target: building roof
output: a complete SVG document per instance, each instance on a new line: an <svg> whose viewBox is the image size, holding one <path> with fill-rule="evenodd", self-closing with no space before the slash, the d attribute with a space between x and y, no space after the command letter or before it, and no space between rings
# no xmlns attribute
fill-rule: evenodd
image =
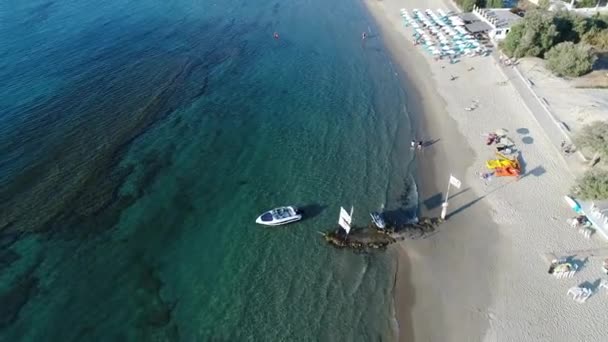
<svg viewBox="0 0 608 342"><path fill-rule="evenodd" d="M497 28L510 27L516 22L523 18L518 15L511 12L510 9L492 9L488 15L494 15L497 20L496 25Z"/></svg>
<svg viewBox="0 0 608 342"><path fill-rule="evenodd" d="M473 22L481 20L473 13L471 12L464 12L457 15L462 19L462 20L466 22L466 21Z"/></svg>
<svg viewBox="0 0 608 342"><path fill-rule="evenodd" d="M474 14L481 20L487 22L494 28L507 28L511 27L515 23L523 18L518 15L511 12L510 9L474 9L473 15Z"/></svg>
<svg viewBox="0 0 608 342"><path fill-rule="evenodd" d="M464 25L468 31L472 33L487 32L492 30L493 28L488 23L481 21L476 21L469 24Z"/></svg>

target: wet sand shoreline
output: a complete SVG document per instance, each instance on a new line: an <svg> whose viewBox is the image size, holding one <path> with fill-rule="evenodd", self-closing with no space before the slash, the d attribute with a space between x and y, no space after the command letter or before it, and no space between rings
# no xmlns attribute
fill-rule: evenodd
<svg viewBox="0 0 608 342"><path fill-rule="evenodd" d="M599 236L586 239L566 224L573 213L563 199L575 182L563 157L553 143L550 134L535 117L523 98L529 94L520 92L508 76L510 70L499 64L497 56L460 58L458 63L435 61L412 43L412 29L403 27L399 9L455 10L450 2L442 0L364 0L381 30L381 38L390 51L392 58L401 68L408 99L408 110L416 120L420 139L434 141L432 145L417 153L418 185L422 215L438 215L450 173L462 182L462 189L451 188L447 222L430 239L402 242L408 263L408 271L397 274L395 293L395 312L401 327L413 327L413 339L401 330L400 341L516 341L541 340L596 341L608 339L608 331L605 327L605 302L599 292L581 306L567 298L568 289L574 286L595 287L600 282L602 257L588 258L583 251L604 247L605 241ZM485 145L484 134L501 129L514 141L522 168L521 177L494 177L489 181L480 180L478 173L487 170L486 161L495 158L495 147ZM586 266L578 271L573 279L557 281L547 273L547 253L568 257L575 263ZM467 110L475 102L475 110Z"/></svg>
<svg viewBox="0 0 608 342"><path fill-rule="evenodd" d="M473 191L469 191L466 186L459 190L452 188L449 214L454 215L440 227L438 234L424 241L412 241L401 243L397 255L395 294L395 310L399 328L399 341L432 340L478 340L484 335L487 321L484 315L465 315L462 320L457 316L446 317L447 313L460 311L462 301L447 301L442 298L443 291L432 283L451 276L450 267L440 265L454 262L450 255L462 254L462 246L454 246L455 240L446 231L462 231L454 234L471 237L476 234L473 224L492 225L492 221L484 215L485 208ZM456 129L456 123L447 115L445 102L438 93L425 60L411 43L405 40L384 18L384 11L377 0L369 0L364 2L381 31L381 38L387 47L400 72L399 76L407 94L407 110L411 115L416 131L415 138L426 142L423 150L418 152L416 165L418 178L418 188L421 205L420 214L427 216L440 216L440 205L445 193L450 172L456 175L464 174L473 162L473 152ZM474 285L463 289L467 296L477 296L475 311L484 311L490 300L485 284L476 281ZM466 325L462 337L447 327L459 324ZM465 215L456 216L453 212L467 206ZM438 271L445 270L444 276L435 275L434 269ZM472 273L463 279L475 279ZM459 271L455 271L460 277L464 275Z"/></svg>

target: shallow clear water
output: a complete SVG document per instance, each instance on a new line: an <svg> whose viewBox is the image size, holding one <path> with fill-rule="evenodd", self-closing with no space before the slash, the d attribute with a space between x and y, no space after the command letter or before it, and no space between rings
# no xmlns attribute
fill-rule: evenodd
<svg viewBox="0 0 608 342"><path fill-rule="evenodd" d="M393 271L390 252L359 255L326 247L317 233L335 227L339 206L355 206L354 220L361 225L369 223L368 212L384 204L392 217L413 215L416 209L415 185L411 177L412 157L408 148L411 132L402 90L381 41L359 2L349 0L325 1L141 1L115 0L48 1L6 1L0 4L0 89L0 340L231 340L378 340L391 336ZM255 217L264 210L287 203L303 207L308 217L302 222L277 229L255 226ZM370 31L370 38L361 42L361 31ZM280 41L272 38L273 31L281 33Z"/></svg>

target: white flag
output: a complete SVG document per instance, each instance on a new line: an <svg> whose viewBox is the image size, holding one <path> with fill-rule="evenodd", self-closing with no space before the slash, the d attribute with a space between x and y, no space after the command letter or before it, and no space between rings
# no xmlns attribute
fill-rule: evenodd
<svg viewBox="0 0 608 342"><path fill-rule="evenodd" d="M461 181L451 175L450 176L450 181L449 179L450 184L459 189L460 189L461 185Z"/></svg>

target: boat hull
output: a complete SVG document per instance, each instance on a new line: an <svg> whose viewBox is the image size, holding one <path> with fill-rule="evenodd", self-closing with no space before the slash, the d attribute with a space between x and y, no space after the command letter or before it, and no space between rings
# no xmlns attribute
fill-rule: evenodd
<svg viewBox="0 0 608 342"><path fill-rule="evenodd" d="M302 220L302 214L296 207L290 206L273 209L263 213L256 219L256 223L261 225L272 226L278 226L296 222Z"/></svg>
<svg viewBox="0 0 608 342"><path fill-rule="evenodd" d="M384 229L386 226L384 220L380 214L376 212L371 212L370 215L375 226L380 229Z"/></svg>
<svg viewBox="0 0 608 342"><path fill-rule="evenodd" d="M256 223L261 225L272 226L278 226L296 222L301 220L302 219L301 215L298 215L294 217L287 220L265 222L261 220L261 216L256 219Z"/></svg>

